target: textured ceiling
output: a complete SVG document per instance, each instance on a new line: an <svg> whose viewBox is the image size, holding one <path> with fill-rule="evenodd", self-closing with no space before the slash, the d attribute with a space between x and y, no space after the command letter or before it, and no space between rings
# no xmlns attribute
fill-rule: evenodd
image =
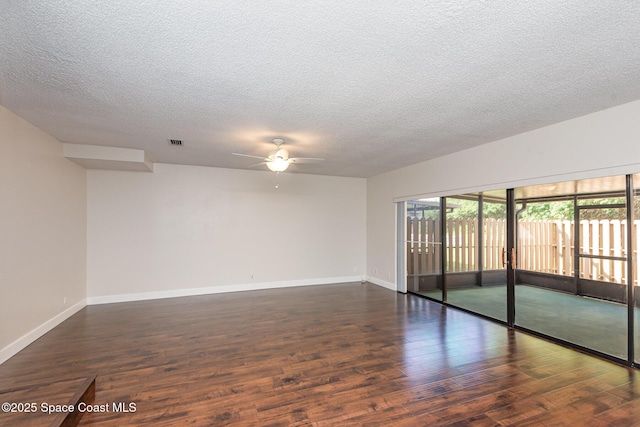
<svg viewBox="0 0 640 427"><path fill-rule="evenodd" d="M448 0L391 2L314 0L310 1L268 1L70 0L44 1L0 0L0 103L63 142L144 149L154 162L245 168L256 162L229 154L233 152L267 155L272 137L285 137L293 157L324 157L323 163L296 165L298 173L366 177L613 106L640 98L640 2L636 0L524 1L474 1ZM170 146L169 138L183 139L183 147Z"/></svg>

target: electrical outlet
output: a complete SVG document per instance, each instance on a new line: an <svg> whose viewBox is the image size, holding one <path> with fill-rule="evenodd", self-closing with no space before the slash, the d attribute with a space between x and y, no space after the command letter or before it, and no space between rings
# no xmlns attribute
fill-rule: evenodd
<svg viewBox="0 0 640 427"><path fill-rule="evenodd" d="M252 279L254 279L254 275L252 273L250 277Z"/></svg>

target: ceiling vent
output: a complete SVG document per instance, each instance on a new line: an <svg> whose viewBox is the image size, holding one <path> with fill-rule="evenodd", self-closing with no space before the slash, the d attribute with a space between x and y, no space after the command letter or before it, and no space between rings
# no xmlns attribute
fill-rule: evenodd
<svg viewBox="0 0 640 427"><path fill-rule="evenodd" d="M174 139L170 139L170 143L171 145L180 146L182 145L182 140Z"/></svg>

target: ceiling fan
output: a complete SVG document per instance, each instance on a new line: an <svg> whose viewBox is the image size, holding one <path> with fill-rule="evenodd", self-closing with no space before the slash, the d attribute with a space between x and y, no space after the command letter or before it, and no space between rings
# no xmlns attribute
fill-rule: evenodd
<svg viewBox="0 0 640 427"><path fill-rule="evenodd" d="M301 157L293 158L289 157L288 151L281 146L284 145L284 139L280 138L275 138L271 140L276 147L276 150L270 152L267 157L263 157L238 153L232 153L233 155L258 159L263 160L262 162L251 166L252 167L264 164L272 171L279 173L284 171L288 168L290 164L297 163L305 163L319 161L323 161L323 158L305 158Z"/></svg>

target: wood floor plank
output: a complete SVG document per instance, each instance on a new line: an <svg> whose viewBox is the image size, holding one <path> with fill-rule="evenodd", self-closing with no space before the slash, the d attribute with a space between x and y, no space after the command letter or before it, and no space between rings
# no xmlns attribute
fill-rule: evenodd
<svg viewBox="0 0 640 427"><path fill-rule="evenodd" d="M267 290L93 306L88 306L0 366L0 389L16 388L24 384L62 381L96 374L95 403L135 403L135 411L84 414L80 426L146 425L151 426L389 426L604 425L634 425L640 417L640 372L575 351L412 295L402 295L374 285L356 283Z"/></svg>
<svg viewBox="0 0 640 427"><path fill-rule="evenodd" d="M601 375L582 381L574 382L564 387L541 393L532 393L512 404L487 412L487 415L501 425L516 425L555 410L560 410L581 400L600 395L626 381L623 368L619 372Z"/></svg>
<svg viewBox="0 0 640 427"><path fill-rule="evenodd" d="M602 412L591 418L590 422L593 426L606 427L640 426L640 406L637 401L636 401L623 404Z"/></svg>

